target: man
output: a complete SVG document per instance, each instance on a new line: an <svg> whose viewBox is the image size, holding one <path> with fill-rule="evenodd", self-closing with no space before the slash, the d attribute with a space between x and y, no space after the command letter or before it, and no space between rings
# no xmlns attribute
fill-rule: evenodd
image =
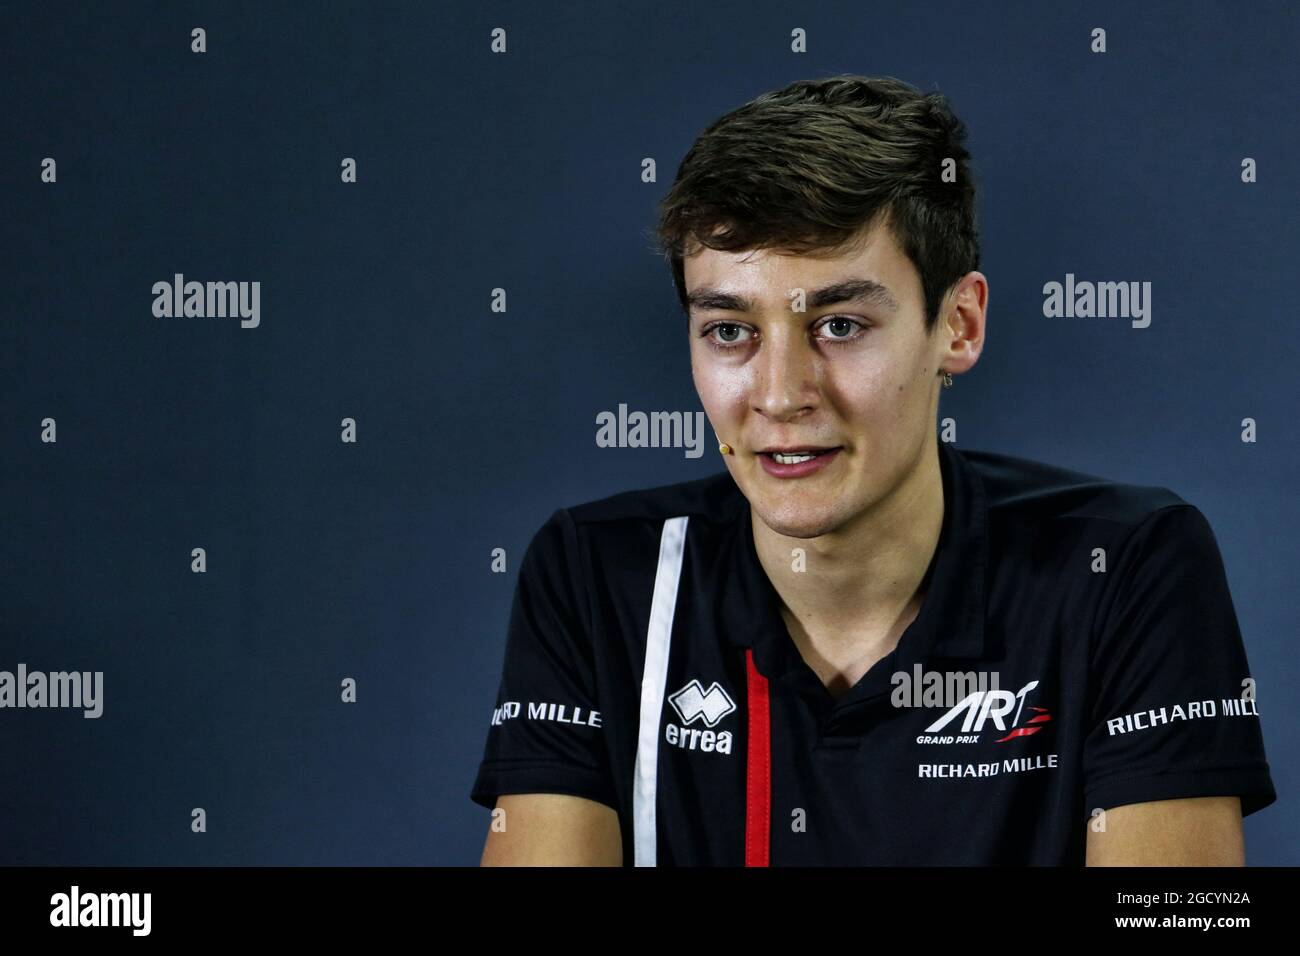
<svg viewBox="0 0 1300 956"><path fill-rule="evenodd" d="M1170 490L1117 483L1016 457L955 449L934 434L941 388L976 364L984 342L989 283L981 272L964 130L942 100L892 79L837 77L769 93L714 122L691 149L663 206L660 234L688 320L693 379L728 469L715 477L620 495L554 512L525 554L511 617L503 681L472 799L496 809L483 864L734 865L840 864L1239 865L1244 862L1241 817L1275 801L1244 651L1217 546L1204 516ZM952 676L992 678L974 686Z"/></svg>

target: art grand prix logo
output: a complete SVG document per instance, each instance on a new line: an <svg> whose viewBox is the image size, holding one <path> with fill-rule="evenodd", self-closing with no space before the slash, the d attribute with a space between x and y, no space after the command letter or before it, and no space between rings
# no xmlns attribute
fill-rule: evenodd
<svg viewBox="0 0 1300 956"><path fill-rule="evenodd" d="M935 743L976 742L985 722L990 720L997 729L1004 732L1009 729L1002 719L1014 709L1015 714L1010 723L1010 731L995 741L1003 742L1019 737L1031 736L1039 731L1051 718L1048 708L1029 705L1027 710L1034 713L1031 717L1026 714L1025 696L1037 687L1039 682L1034 679L1014 694L1005 690L988 690L972 692L924 730L927 735L940 732L959 716L965 714L960 733L971 736L967 739L947 737L934 739L918 738L918 742ZM1027 717L1022 726L1021 717Z"/></svg>

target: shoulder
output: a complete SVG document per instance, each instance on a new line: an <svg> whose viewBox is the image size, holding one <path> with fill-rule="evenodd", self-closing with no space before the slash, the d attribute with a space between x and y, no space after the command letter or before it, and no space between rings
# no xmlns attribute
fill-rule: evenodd
<svg viewBox="0 0 1300 956"><path fill-rule="evenodd" d="M703 542L717 539L711 532L732 522L746 502L729 473L723 472L700 479L625 491L597 499L572 504L556 509L535 536L533 547L546 555L562 549L574 563L569 566L576 572L594 573L593 564L603 565L606 571L615 565L637 570L654 567L665 522L672 518L686 518L692 541Z"/></svg>
<svg viewBox="0 0 1300 956"><path fill-rule="evenodd" d="M1070 522L1136 530L1168 509L1196 511L1195 507L1169 488L1123 481L1044 462L1001 453L978 450L960 450L959 454L980 480L990 520L1010 524L1033 524Z"/></svg>
<svg viewBox="0 0 1300 956"><path fill-rule="evenodd" d="M598 526L641 523L660 524L666 519L674 517L689 517L711 522L732 517L744 499L729 473L721 472L714 475L683 482L621 492L604 498L568 506L565 510L575 525L587 528Z"/></svg>
<svg viewBox="0 0 1300 956"><path fill-rule="evenodd" d="M1203 511L1167 487L1122 481L1035 460L985 451L964 451L961 456L977 477L985 500L990 557L1009 575L1029 575L1045 586L1048 581L1069 588L1080 587L1102 605L1108 605L1123 590L1139 595L1177 581L1179 587L1221 597L1226 591L1226 569L1216 536ZM1090 569L1106 568L1106 575L1078 575L1081 555ZM1067 593L1048 588L1046 593Z"/></svg>

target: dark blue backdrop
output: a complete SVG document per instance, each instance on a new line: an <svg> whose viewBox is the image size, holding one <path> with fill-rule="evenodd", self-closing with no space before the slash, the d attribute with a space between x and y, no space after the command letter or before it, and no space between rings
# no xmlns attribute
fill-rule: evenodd
<svg viewBox="0 0 1300 956"><path fill-rule="evenodd" d="M1294 118L1300 16L1294 3L1104 3L1047 11L1039 3L711 3L707 4L47 3L5 11L0 37L5 96L0 154L5 242L0 365L0 669L104 671L103 717L65 710L0 710L0 864L475 864L489 816L467 798L496 694L510 599L524 545L554 507L721 470L715 450L597 448L599 410L697 410L683 326L666 267L647 250L654 209L695 135L716 116L767 89L835 72L889 74L947 94L971 131L990 304L986 354L942 399L963 447L997 450L1176 491L1207 514L1220 541L1252 668L1279 802L1245 822L1251 863L1297 864L1297 451L1294 403L1300 356L1292 319L1300 138ZM154 318L152 285L179 273L190 279L261 282L260 326L243 329L236 318ZM1042 286L1066 277L1152 282L1152 321L1044 318ZM357 703L339 702L344 677L357 679ZM490 572L495 547L507 549L509 573ZM340 182L343 158L357 159L358 182ZM191 53L192 28L206 28L207 53ZM1090 52L1093 28L1106 29L1108 53ZM1258 162L1258 183L1241 182L1242 158ZM191 833L192 808L207 810L207 833ZM642 158L657 160L658 182L641 182ZM794 28L807 30L808 53L790 52ZM1258 421L1258 442L1241 442L1242 419ZM342 419L356 419L358 441L340 442ZM40 181L44 158L57 160L57 183ZM43 419L57 420L57 443L41 442ZM495 27L506 29L507 53L489 49ZM207 550L207 572L190 571L195 547ZM508 312L491 311L495 288L506 289Z"/></svg>

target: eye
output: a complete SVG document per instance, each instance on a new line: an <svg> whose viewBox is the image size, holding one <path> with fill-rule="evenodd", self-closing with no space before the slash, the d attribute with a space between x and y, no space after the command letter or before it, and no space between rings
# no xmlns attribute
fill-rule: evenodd
<svg viewBox="0 0 1300 956"><path fill-rule="evenodd" d="M749 341L743 337L747 333L752 334L749 329L736 323L724 322L715 322L702 329L700 335L706 338L711 346L723 351L739 347ZM718 332L718 337L713 336L714 331Z"/></svg>
<svg viewBox="0 0 1300 956"><path fill-rule="evenodd" d="M853 342L862 337L868 327L865 323L843 316L831 316L817 326L818 329L830 329L833 334L827 336L828 341L839 343Z"/></svg>

